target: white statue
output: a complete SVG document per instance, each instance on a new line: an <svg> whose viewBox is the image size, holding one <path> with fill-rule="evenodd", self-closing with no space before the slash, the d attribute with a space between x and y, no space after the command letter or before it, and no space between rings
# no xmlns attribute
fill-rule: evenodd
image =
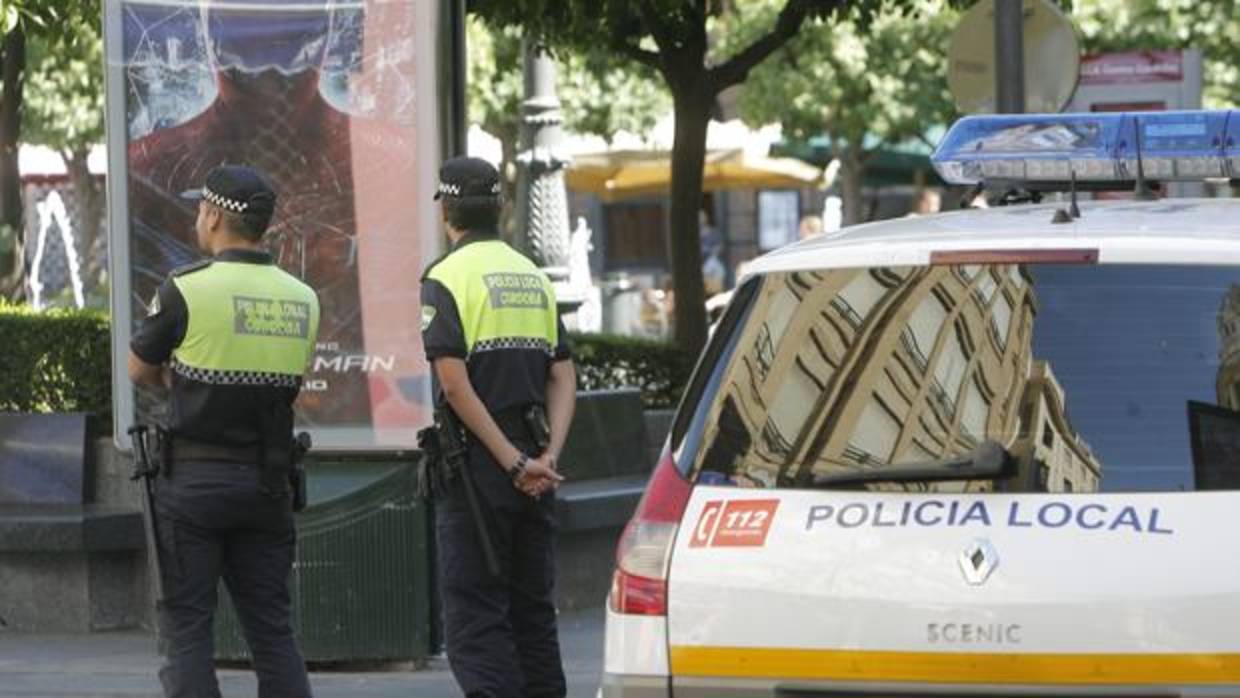
<svg viewBox="0 0 1240 698"><path fill-rule="evenodd" d="M53 228L59 234L67 261L69 280L76 308L83 308L85 303L81 264L74 239L72 223L65 204L59 193L53 188L44 200L35 204L39 224L34 255L29 278L32 305L37 309L41 310L48 306L43 293L47 285L42 277L44 270L44 260L49 238L53 233Z"/></svg>
<svg viewBox="0 0 1240 698"><path fill-rule="evenodd" d="M575 330L585 332L599 332L602 326L601 291L594 285L590 269L589 254L593 247L591 240L592 234L584 216L577 216L576 225L570 235L568 267L569 271L569 285L584 302L576 311Z"/></svg>

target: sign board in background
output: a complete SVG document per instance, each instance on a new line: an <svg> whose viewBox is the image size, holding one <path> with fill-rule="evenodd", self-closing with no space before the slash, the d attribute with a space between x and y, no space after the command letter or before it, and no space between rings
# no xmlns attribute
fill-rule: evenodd
<svg viewBox="0 0 1240 698"><path fill-rule="evenodd" d="M116 437L120 444L130 423L155 419L162 402L129 384L124 366L129 338L159 283L174 268L199 259L194 230L196 204L179 199L180 192L200 186L208 170L221 163L244 163L263 169L273 180L280 197L266 244L281 267L310 285L319 295L322 312L319 339L297 407L298 427L311 430L317 448L332 450L395 450L415 447L414 432L429 421L430 385L419 334L419 272L437 251L440 229L432 199L440 153L437 27L441 3L396 0L380 3L356 1L209 3L202 0L106 0L105 5L108 105L109 191Z"/></svg>
<svg viewBox="0 0 1240 698"><path fill-rule="evenodd" d="M1050 0L1022 0L1024 90L1026 110L1030 112L1059 112L1071 97L1077 80L1079 60L1079 43L1072 21ZM995 0L980 0L962 16L953 32L948 53L948 86L960 110L968 114L994 113L997 107L995 26Z"/></svg>

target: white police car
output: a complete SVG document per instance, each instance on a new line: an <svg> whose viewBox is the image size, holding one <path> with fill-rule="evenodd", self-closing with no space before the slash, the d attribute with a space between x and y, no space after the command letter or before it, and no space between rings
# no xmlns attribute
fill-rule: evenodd
<svg viewBox="0 0 1240 698"><path fill-rule="evenodd" d="M756 261L712 337L679 410L667 448L620 543L607 618L603 695L633 697L983 695L1240 696L1240 556L1231 537L1240 525L1240 200L1216 198L1080 201L1054 193L1046 201L879 222L784 248ZM1240 177L1240 111L1134 114L973 117L954 125L933 159L945 179L1036 198L1037 191L1131 187L1138 174L1158 182Z"/></svg>

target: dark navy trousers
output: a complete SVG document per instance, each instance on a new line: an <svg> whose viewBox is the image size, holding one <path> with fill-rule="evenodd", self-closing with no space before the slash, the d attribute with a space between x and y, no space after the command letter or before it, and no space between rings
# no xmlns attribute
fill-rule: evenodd
<svg viewBox="0 0 1240 698"><path fill-rule="evenodd" d="M450 669L467 698L562 698L566 693L553 599L555 571L555 536L554 499L549 493L536 501L516 491L492 459L475 447L471 449L470 463L500 565L499 577L489 574L472 516L458 484L435 505L440 592L443 606L443 627Z"/></svg>
<svg viewBox="0 0 1240 698"><path fill-rule="evenodd" d="M156 479L156 507L164 596L157 604L161 653L165 659L159 674L166 698L219 698L220 692L214 670L213 624L219 581L223 580L235 607L252 654L260 698L307 698L311 695L305 665L292 630L289 582L295 551L296 537L290 499L273 499L260 493L257 467L235 463L187 461L175 463L170 476Z"/></svg>

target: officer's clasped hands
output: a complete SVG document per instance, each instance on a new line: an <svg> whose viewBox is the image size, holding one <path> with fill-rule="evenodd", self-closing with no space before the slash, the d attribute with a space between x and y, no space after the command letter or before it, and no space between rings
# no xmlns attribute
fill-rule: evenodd
<svg viewBox="0 0 1240 698"><path fill-rule="evenodd" d="M528 496L537 498L549 491L553 490L565 479L556 470L556 463L549 453L544 453L537 458L528 461L524 468L524 472L515 482L516 487Z"/></svg>

